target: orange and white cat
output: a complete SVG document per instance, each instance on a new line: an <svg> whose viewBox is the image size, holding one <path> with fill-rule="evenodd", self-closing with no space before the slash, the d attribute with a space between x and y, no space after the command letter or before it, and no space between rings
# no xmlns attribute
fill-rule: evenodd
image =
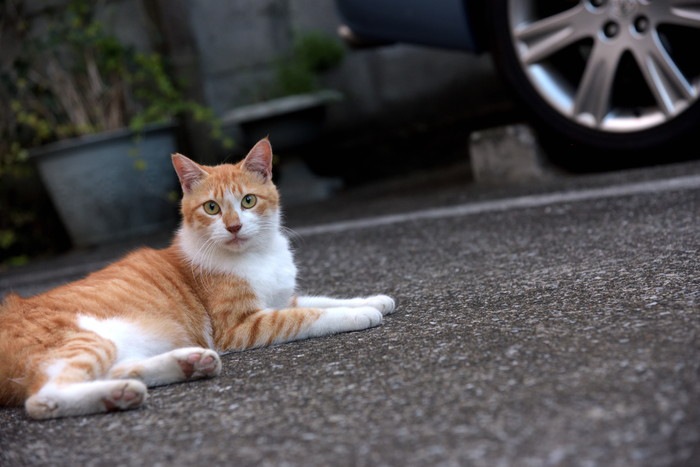
<svg viewBox="0 0 700 467"><path fill-rule="evenodd" d="M0 307L0 405L17 405L23 403L30 418L42 419L139 408L147 397L147 387L215 376L221 371L219 353L368 328L380 324L384 315L394 311L394 299L384 295L346 299L296 295L296 269L288 240L281 229L279 195L271 179L272 147L263 138L240 163L204 167L177 153L171 157L183 190L181 207L182 224L170 247L160 250L143 248L85 278L30 298L9 295Z"/></svg>

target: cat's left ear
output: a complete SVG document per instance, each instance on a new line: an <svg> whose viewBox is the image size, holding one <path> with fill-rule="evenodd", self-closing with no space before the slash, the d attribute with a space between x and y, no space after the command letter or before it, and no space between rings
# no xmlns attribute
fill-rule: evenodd
<svg viewBox="0 0 700 467"><path fill-rule="evenodd" d="M258 174L263 177L265 183L272 178L272 161L273 157L271 145L267 137L260 140L249 152L243 162L243 168L248 171Z"/></svg>
<svg viewBox="0 0 700 467"><path fill-rule="evenodd" d="M207 176L208 174L200 165L180 153L171 155L173 165L178 176L182 188L185 193L189 193L196 184Z"/></svg>

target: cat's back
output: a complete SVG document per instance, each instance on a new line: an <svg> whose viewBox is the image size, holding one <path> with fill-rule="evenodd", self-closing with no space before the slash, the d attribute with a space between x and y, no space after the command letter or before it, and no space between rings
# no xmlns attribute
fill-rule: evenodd
<svg viewBox="0 0 700 467"><path fill-rule="evenodd" d="M161 310L166 310L174 304L196 302L196 298L190 281L175 251L171 248L160 250L142 248L80 280L63 285L33 297L23 298L10 294L0 308L0 330L3 323L20 321L27 325L27 321L58 320L72 320L71 315L78 314L86 314L99 318L118 316L126 316L147 311L156 314Z"/></svg>
<svg viewBox="0 0 700 467"><path fill-rule="evenodd" d="M82 310L98 312L102 309L109 314L128 315L135 313L157 313L171 311L185 303L196 301L196 296L190 275L174 248L158 250L147 248L142 248L129 254L122 259L88 276L83 280L55 289L46 295L54 307L60 306L60 302L71 302Z"/></svg>

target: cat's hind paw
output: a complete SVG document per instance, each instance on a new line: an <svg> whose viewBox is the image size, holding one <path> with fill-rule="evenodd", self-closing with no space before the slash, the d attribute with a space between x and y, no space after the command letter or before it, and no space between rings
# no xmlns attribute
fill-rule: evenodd
<svg viewBox="0 0 700 467"><path fill-rule="evenodd" d="M46 419L53 418L60 416L58 411L59 407L57 400L50 396L37 394L32 396L25 401L25 410L30 417L34 419Z"/></svg>
<svg viewBox="0 0 700 467"><path fill-rule="evenodd" d="M147 396L147 388L142 382L135 380L119 381L116 386L102 401L107 412L133 409L141 406Z"/></svg>
<svg viewBox="0 0 700 467"><path fill-rule="evenodd" d="M29 416L35 419L44 419L101 413L119 410L129 410L141 406L147 397L147 388L141 381L129 379L131 380L101 380L67 384L60 386L51 383L45 386L37 393L28 398L25 403L25 408Z"/></svg>
<svg viewBox="0 0 700 467"><path fill-rule="evenodd" d="M395 303L394 299L386 295L374 295L376 296L365 297L365 305L369 306L376 309L380 311L382 315L387 315L393 313L395 309Z"/></svg>
<svg viewBox="0 0 700 467"><path fill-rule="evenodd" d="M218 354L211 349L195 348L190 349L186 348L174 351L177 361L187 380L206 378L217 376L221 371L221 362Z"/></svg>

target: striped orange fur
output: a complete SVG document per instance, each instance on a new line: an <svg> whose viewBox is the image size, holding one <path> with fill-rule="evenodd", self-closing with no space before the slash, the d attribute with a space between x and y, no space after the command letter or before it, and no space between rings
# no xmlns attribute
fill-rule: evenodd
<svg viewBox="0 0 700 467"><path fill-rule="evenodd" d="M242 162L211 167L199 165L179 154L173 155L173 164L184 190L181 205L182 225L169 247L161 250L143 248L82 279L27 299L11 293L0 307L0 405L24 404L29 416L39 419L130 409L141 406L147 397L147 387L215 376L222 368L218 353L367 328L381 323L383 315L394 311L394 300L384 295L347 299L299 296L296 291L296 272L289 243L280 226L279 195L271 179L272 149L267 138L257 143Z"/></svg>

